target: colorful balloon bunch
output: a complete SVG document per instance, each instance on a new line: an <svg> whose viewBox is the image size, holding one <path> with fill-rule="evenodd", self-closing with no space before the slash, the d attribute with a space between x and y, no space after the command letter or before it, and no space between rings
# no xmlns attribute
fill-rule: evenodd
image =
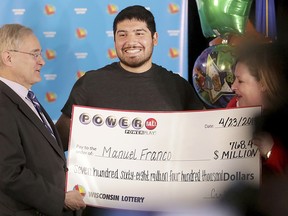
<svg viewBox="0 0 288 216"><path fill-rule="evenodd" d="M221 108L225 107L229 101L234 95L231 86L234 80L233 66L235 62L234 49L234 45L239 43L245 33L250 11L252 0L196 0L203 35L207 38L213 37L216 38L209 43L210 47L204 50L195 62L192 75L193 84L199 96L206 105L210 108Z"/></svg>

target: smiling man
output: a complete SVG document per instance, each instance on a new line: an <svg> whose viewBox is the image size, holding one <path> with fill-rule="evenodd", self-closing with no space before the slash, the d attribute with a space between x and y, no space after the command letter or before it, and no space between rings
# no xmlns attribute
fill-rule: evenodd
<svg viewBox="0 0 288 216"><path fill-rule="evenodd" d="M65 186L67 167L60 137L49 115L39 103L39 101L35 101L35 96L31 89L33 85L41 81L41 77L40 72L45 63L44 59L41 54L42 49L39 41L31 29L19 24L7 24L0 27L0 117L1 121L0 128L0 215L5 216L19 215L32 216L36 215L55 216L72 215L74 210L78 210L85 207L82 195L77 191L69 191L65 193Z"/></svg>
<svg viewBox="0 0 288 216"><path fill-rule="evenodd" d="M203 105L199 99L192 85L178 74L176 74L152 62L153 49L158 44L158 35L153 14L143 6L135 5L126 8L119 12L113 23L114 41L117 55L120 61L111 64L99 69L86 72L74 85L67 101L62 110L62 114L56 124L67 151L72 107L74 105L79 105L103 108L126 110L153 111L177 111L203 109ZM148 212L141 212L95 208L87 207L83 215L111 216L112 215L148 215Z"/></svg>

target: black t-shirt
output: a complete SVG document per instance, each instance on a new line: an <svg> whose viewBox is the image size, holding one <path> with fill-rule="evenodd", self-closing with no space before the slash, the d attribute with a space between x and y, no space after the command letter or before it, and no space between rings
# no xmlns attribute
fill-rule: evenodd
<svg viewBox="0 0 288 216"><path fill-rule="evenodd" d="M203 105L196 94L192 85L179 75L167 70L164 68L155 64L152 65L151 69L143 73L132 73L125 70L121 67L119 63L113 63L100 69L86 72L84 76L79 79L75 84L65 105L61 111L66 115L71 117L72 108L73 104L94 107L116 109L127 110L150 111L177 111L203 109ZM99 208L96 208L87 206L84 211L83 216L130 216L150 216L155 215L154 212Z"/></svg>
<svg viewBox="0 0 288 216"><path fill-rule="evenodd" d="M203 104L199 99L192 85L178 74L169 71L162 67L155 64L148 71L141 73L132 73L123 69L117 61L100 69L89 71L75 83L68 99L66 103L61 111L68 116L71 116L72 108L72 104L103 108L127 110L150 111L177 111L188 110L203 109Z"/></svg>

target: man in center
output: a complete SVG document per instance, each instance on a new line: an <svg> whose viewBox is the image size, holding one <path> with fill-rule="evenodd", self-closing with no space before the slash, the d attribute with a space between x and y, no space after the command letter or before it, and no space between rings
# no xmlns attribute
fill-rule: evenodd
<svg viewBox="0 0 288 216"><path fill-rule="evenodd" d="M115 62L97 70L92 70L85 73L74 85L67 101L62 109L62 114L56 124L57 128L61 134L64 147L67 151L68 147L71 114L73 105L79 105L102 108L127 110L150 111L172 111L195 110L203 109L203 104L199 99L193 87L189 82L179 75L167 70L167 69L152 62L152 57L154 46L158 45L158 35L153 14L143 6L135 5L126 8L119 12L113 23L114 41L115 47L119 62ZM87 207L83 215L95 216L128 215L148 215L148 212L140 212L120 210L116 210Z"/></svg>

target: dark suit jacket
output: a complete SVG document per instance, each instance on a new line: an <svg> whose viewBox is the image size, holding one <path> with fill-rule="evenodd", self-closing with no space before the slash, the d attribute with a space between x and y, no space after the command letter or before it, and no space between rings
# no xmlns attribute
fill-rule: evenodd
<svg viewBox="0 0 288 216"><path fill-rule="evenodd" d="M22 99L9 87L0 80L0 216L13 215L17 216L38 215L33 212L40 212L46 215L54 216L62 215L65 193L65 182L66 162L61 142L57 132L52 121L43 108L43 111L56 135L56 141L51 135L42 122Z"/></svg>

